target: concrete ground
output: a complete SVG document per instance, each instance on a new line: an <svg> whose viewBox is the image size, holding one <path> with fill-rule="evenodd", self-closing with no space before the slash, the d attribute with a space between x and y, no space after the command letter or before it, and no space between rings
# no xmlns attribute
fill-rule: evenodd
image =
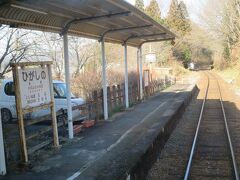
<svg viewBox="0 0 240 180"><path fill-rule="evenodd" d="M130 110L120 113L114 116L107 121L98 124L94 127L83 132L72 142L62 148L50 157L43 161L36 163L32 169L26 172L18 173L10 173L4 178L9 179L65 179L124 179L131 173L136 165L141 159L156 138L160 132L164 133L167 124L183 105L185 105L191 96L194 88L194 83L191 78L191 82L186 84L177 84L171 87L141 103L135 106Z"/></svg>

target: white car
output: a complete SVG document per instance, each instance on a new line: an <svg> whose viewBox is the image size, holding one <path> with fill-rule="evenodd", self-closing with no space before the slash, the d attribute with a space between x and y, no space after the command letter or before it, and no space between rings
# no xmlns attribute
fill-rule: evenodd
<svg viewBox="0 0 240 180"><path fill-rule="evenodd" d="M195 63L192 62L188 64L188 69L193 71L194 69L195 71Z"/></svg>
<svg viewBox="0 0 240 180"><path fill-rule="evenodd" d="M2 119L3 123L11 122L12 120L17 118L16 107L15 98L14 85L13 80L0 80L0 106ZM61 109L67 109L66 90L66 85L64 82L60 81L55 81L54 79L53 83L54 91L55 104L55 108L56 112ZM31 119L49 114L50 114L50 110L46 110L42 110L31 113L28 115ZM84 99L80 98L77 98L72 95L72 99L71 100L72 104L72 108L74 106L81 105L85 103ZM73 120L81 120L81 111L77 109L73 111Z"/></svg>

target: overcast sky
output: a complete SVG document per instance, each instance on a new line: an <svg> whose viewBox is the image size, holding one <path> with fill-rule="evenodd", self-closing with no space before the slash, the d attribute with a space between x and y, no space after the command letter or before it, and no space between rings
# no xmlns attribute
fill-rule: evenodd
<svg viewBox="0 0 240 180"><path fill-rule="evenodd" d="M209 0L183 0L185 3L187 7L189 14L190 17L193 21L198 22L198 16L203 8L204 3L205 3ZM161 10L163 18L164 17L165 17L168 11L171 0L158 0ZM135 0L125 0L134 5L135 4ZM150 0L144 0L145 6L149 4Z"/></svg>

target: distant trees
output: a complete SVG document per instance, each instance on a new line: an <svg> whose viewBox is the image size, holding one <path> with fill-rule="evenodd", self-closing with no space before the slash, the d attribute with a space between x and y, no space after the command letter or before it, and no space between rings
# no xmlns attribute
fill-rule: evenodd
<svg viewBox="0 0 240 180"><path fill-rule="evenodd" d="M27 53L30 48L31 44L27 43L27 39L26 37L29 32L30 31L20 31L16 29L11 29L7 26L1 26L0 29L0 41L1 45L0 54L0 79L2 79L6 73L10 71L10 63L17 62L21 61L23 58L27 59L28 54Z"/></svg>
<svg viewBox="0 0 240 180"><path fill-rule="evenodd" d="M222 34L224 37L223 47L224 47L223 51L223 55L226 60L229 61L231 58L232 49L239 43L240 33L240 0L229 0L228 2L224 2L224 13L222 14L221 29Z"/></svg>
<svg viewBox="0 0 240 180"><path fill-rule="evenodd" d="M188 41L185 40L187 35L189 35L191 30L191 23L185 3L182 1L178 2L178 0L172 0L170 6L168 14L167 13L166 23L170 29L174 32L175 32L178 37L176 40L176 44L173 48L173 54L177 59L182 61L184 67L187 68L188 63L191 61L192 57L191 46Z"/></svg>
<svg viewBox="0 0 240 180"><path fill-rule="evenodd" d="M151 17L156 21L162 24L163 24L163 19L161 17L161 11L158 3L157 0L151 0L149 4L145 9L144 6L144 1L142 0L136 0L135 5L135 7L141 10L142 11L143 11Z"/></svg>
<svg viewBox="0 0 240 180"><path fill-rule="evenodd" d="M211 34L211 38L210 41L215 42L212 47L215 52L217 58L215 61L217 66L220 68L226 67L235 61L240 59L240 50L239 52L240 43L240 0L227 0L229 1L221 0L213 0L204 6L204 10L201 19L203 19L203 23L209 34Z"/></svg>
<svg viewBox="0 0 240 180"><path fill-rule="evenodd" d="M42 32L38 34L38 35L35 39L35 41L38 41L35 44L35 49L38 50L34 53L37 54L43 54L43 57L42 55L41 60L45 60L52 61L53 63L53 68L54 78L58 80L62 80L63 79L64 69L64 59L62 38L57 34L55 33L50 33Z"/></svg>
<svg viewBox="0 0 240 180"><path fill-rule="evenodd" d="M73 37L69 38L70 49L70 54L72 58L74 61L74 63L73 63L75 67L72 75L76 77L79 76L81 71L86 64L90 62L93 58L96 58L96 56L101 56L98 54L96 54L95 43L94 43L91 41L84 40L83 38L76 37Z"/></svg>
<svg viewBox="0 0 240 180"><path fill-rule="evenodd" d="M146 7L145 12L156 21L160 23L163 23L163 20L161 18L161 11L157 1L155 0L151 0L149 5Z"/></svg>
<svg viewBox="0 0 240 180"><path fill-rule="evenodd" d="M167 25L174 31L178 34L182 36L183 36L190 32L191 30L190 22L188 12L185 3L182 1L181 0L179 4L177 0L172 0L171 5L170 3L170 8L167 17Z"/></svg>
<svg viewBox="0 0 240 180"><path fill-rule="evenodd" d="M187 8L184 2L182 1L178 2L178 0L172 0L170 6L166 19L161 18L161 10L157 1L158 0L151 0L148 6L144 9L145 13L161 24L166 25L174 32L175 32L178 37L176 39L176 44L172 49L173 53L172 53L168 50L163 52L165 53L173 54L178 60L182 61L183 65L187 68L187 64L191 61L192 52L191 51L190 44L186 41L184 40L185 36L189 35L191 30L191 24L188 13ZM137 0L136 0L136 4L135 4L137 8L142 9L143 7L143 1ZM170 46L170 44L164 42L164 46ZM158 47L154 47L154 49L158 49ZM164 61L159 59L159 61L163 62ZM167 55L166 55L162 57L167 57ZM166 49L171 49L169 48L164 48ZM162 64L164 63L159 63Z"/></svg>
<svg viewBox="0 0 240 180"><path fill-rule="evenodd" d="M136 0L135 3L135 7L142 11L144 11L144 1L142 0Z"/></svg>

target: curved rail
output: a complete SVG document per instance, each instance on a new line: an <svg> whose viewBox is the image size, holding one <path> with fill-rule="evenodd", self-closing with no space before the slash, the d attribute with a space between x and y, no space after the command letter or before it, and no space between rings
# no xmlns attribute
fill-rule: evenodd
<svg viewBox="0 0 240 180"><path fill-rule="evenodd" d="M227 135L228 139L229 146L230 148L232 161L234 170L235 178L237 180L239 180L239 176L237 168L237 165L233 148L231 138L229 131L228 124L227 120L223 103L222 95L221 90L219 83L219 82L216 78L216 77L212 75L216 80L217 81L218 89L220 96L219 98L223 115L224 119L224 122ZM188 163L185 174L184 179L185 180L187 180L189 176L191 164L192 164L192 160L196 144L197 139L200 126L202 118L202 116L205 104L207 97L209 86L209 77L207 74L208 79L208 83L207 88L205 94L204 101L203 101L200 114L197 127L194 138Z"/></svg>
<svg viewBox="0 0 240 180"><path fill-rule="evenodd" d="M226 116L224 107L223 102L221 90L218 80L214 77L217 81L218 88L220 96L220 100L222 111L224 118L224 122L225 126L228 139L229 146L230 148L232 161L235 175L236 180L239 180L239 176L237 168L237 165L234 152L232 144L231 137L229 131L228 124Z"/></svg>
<svg viewBox="0 0 240 180"><path fill-rule="evenodd" d="M189 159L187 167L184 178L184 180L187 180L189 175L191 165L194 152L196 144L197 139L200 126L202 118L202 116L206 100L208 92L209 86L209 78L207 75L208 81L207 88L205 94L203 102L201 108L201 110L198 122L197 127L194 138L192 146L191 151L189 158Z"/></svg>

